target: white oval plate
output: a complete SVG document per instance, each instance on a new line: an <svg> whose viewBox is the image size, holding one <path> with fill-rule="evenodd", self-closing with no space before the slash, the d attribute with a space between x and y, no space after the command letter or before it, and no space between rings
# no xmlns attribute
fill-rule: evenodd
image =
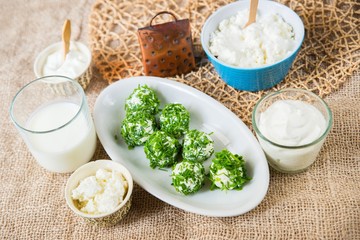
<svg viewBox="0 0 360 240"><path fill-rule="evenodd" d="M234 114L220 103L207 95L191 87L181 83L162 78L152 77L133 77L120 80L104 89L96 100L94 111L94 120L97 133L100 140L110 158L125 165L133 175L134 181L151 194L165 202L183 210L203 215L220 217L241 215L256 207L266 195L269 183L269 168L263 151L254 136L244 123ZM161 108L167 103L177 102L183 104L190 113L190 129L197 129L208 133L213 132L211 136L214 141L215 153L225 148L244 157L249 174L252 180L246 184L241 192L234 190L230 191L210 190L210 184L209 179L201 190L193 195L185 196L177 192L171 184L171 167L164 171L150 168L149 161L144 154L142 145L130 151L119 133L120 124L125 115L124 106L126 99L139 84L146 84L155 90L161 102ZM207 170L214 156L204 162L205 169Z"/></svg>

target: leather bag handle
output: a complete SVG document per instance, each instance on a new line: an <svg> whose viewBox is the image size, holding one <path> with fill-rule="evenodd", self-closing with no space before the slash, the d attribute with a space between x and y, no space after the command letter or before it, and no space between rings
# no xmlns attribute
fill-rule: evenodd
<svg viewBox="0 0 360 240"><path fill-rule="evenodd" d="M154 19L158 16L162 14L168 14L172 16L175 20L176 22L177 20L176 16L172 13L167 11L162 11L158 13L151 19L150 24L151 27L152 25L152 23Z"/></svg>

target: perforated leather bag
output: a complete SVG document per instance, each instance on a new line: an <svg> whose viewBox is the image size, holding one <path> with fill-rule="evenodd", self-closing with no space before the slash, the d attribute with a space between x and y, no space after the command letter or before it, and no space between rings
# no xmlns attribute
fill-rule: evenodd
<svg viewBox="0 0 360 240"><path fill-rule="evenodd" d="M164 77L187 73L194 69L195 63L190 25L188 19L178 20L173 13L165 11L158 13L152 18L148 27L138 29L138 39L140 44L142 55L142 61L145 75L152 76L157 76ZM174 21L156 25L152 25L153 19L162 14L169 14L173 16Z"/></svg>

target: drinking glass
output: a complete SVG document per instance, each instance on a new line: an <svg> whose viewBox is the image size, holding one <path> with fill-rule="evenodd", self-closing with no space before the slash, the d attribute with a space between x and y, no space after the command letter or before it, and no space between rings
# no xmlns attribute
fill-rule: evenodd
<svg viewBox="0 0 360 240"><path fill-rule="evenodd" d="M96 144L96 134L84 91L78 82L67 77L61 76L46 76L30 82L20 89L14 97L10 107L10 117L33 156L40 165L51 172L65 173L72 172L90 160L95 152Z"/></svg>
<svg viewBox="0 0 360 240"><path fill-rule="evenodd" d="M309 91L302 89L284 89L279 91L269 93L258 101L254 108L252 116L252 123L258 140L267 158L269 165L280 172L289 173L297 173L306 170L310 165L314 163L321 148L331 128L333 119L331 111L327 104L317 95ZM265 131L280 135L287 131L289 135L302 136L306 135L298 132L308 130L313 133L312 131L320 131L316 128L312 129L301 129L302 124L306 124L310 127L320 123L310 121L318 121L313 119L300 119L303 113L299 112L301 110L290 110L281 112L281 116L277 116L278 121L277 123L277 130L271 129L262 129L259 125L262 114L277 101L299 101L306 104L302 106L307 108L308 111L320 111L318 116L322 116L324 125L321 131L323 131L318 133L317 137L309 142L304 143L299 141L299 144L295 144L289 139L286 144L274 141L270 136L266 135ZM292 129L289 123L285 123L284 120L292 118L293 124L300 128ZM297 112L292 116L288 115L284 112L292 113Z"/></svg>

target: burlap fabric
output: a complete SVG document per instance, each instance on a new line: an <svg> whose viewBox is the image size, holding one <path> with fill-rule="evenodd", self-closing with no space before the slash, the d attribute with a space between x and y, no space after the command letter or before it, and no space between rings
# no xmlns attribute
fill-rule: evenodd
<svg viewBox="0 0 360 240"><path fill-rule="evenodd" d="M324 95L334 114L334 126L315 164L306 172L294 175L281 174L272 170L268 194L258 207L242 216L225 218L212 218L185 212L169 205L152 196L136 185L134 189L133 204L127 217L119 224L110 228L101 228L88 225L80 218L74 215L66 205L63 195L65 184L70 174L52 174L38 166L10 121L8 111L12 98L19 88L34 78L32 67L36 54L52 43L60 40L60 33L64 19L69 17L72 21L73 39L93 44L95 40L88 38L88 17L94 12L91 8L95 1L74 1L66 0L54 2L32 1L25 4L20 0L4 2L0 7L0 31L1 35L0 68L1 85L0 90L1 111L0 118L1 134L0 149L1 153L0 170L0 238L5 239L360 239L360 129L360 80L358 68L359 59L354 57L359 50L359 24L358 17L359 9L355 2L332 1L322 11L330 16L327 24L335 24L329 29L340 41L332 46L329 40L326 46L321 40L326 39L327 31L319 35L318 42L305 42L304 47L314 60L308 65L310 73L304 67L304 84L311 80L312 84L303 86L314 86ZM189 83L220 101L227 107L237 103L234 112L244 119L253 108L248 106L240 108L247 99L239 92L224 86L219 79L206 85L201 82ZM91 110L100 91L107 86L106 77L95 73L86 92ZM177 5L177 1L145 1L148 5L143 12L150 15L170 4ZM285 2L298 9L299 13L319 11L324 4L320 3L312 4L309 0L305 4ZM131 10L131 5L122 9L122 16L126 19L137 17ZM323 64L340 66L337 70L317 73ZM108 158L100 143L93 159ZM328 56L319 58L312 54L313 48L324 49ZM200 13L193 13L193 18L202 19L210 13L205 7ZM139 74L141 70L137 69L135 73L127 73L122 77ZM351 41L338 31L343 31L350 35ZM107 11L109 21L116 14ZM304 24L316 28L318 24L310 22ZM255 98L264 93L254 93L249 95ZM128 72L132 69L130 65L123 68ZM204 1L188 1L201 5ZM233 102L233 96L237 96L239 103ZM319 82L327 80L327 85L322 83L318 89ZM343 23L347 24L348 28L339 28ZM353 58L347 58L350 48ZM331 6L338 11L327 11ZM348 41L358 45L350 47ZM121 0L113 6L121 5ZM130 26L133 30L139 26ZM331 55L336 52L342 55ZM209 76L215 74L209 71ZM240 111L246 112L243 116Z"/></svg>

